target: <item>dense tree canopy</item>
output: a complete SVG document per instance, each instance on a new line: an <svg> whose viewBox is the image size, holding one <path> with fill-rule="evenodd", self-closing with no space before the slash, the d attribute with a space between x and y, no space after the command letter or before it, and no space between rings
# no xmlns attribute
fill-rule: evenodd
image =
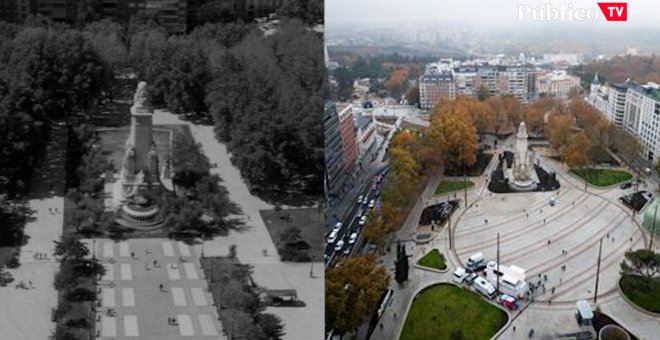
<svg viewBox="0 0 660 340"><path fill-rule="evenodd" d="M375 256L357 256L347 258L341 261L335 266L326 271L325 291L326 317L328 324L340 334L359 327L363 322L375 309L381 295L389 285L390 277L385 268L377 263Z"/></svg>
<svg viewBox="0 0 660 340"><path fill-rule="evenodd" d="M222 61L213 63L220 66L213 71L213 79L207 88L206 102L215 121L217 135L222 141L226 141L232 154L232 160L253 188L281 191L299 190L318 193L322 190L323 144L322 122L316 114L322 105L321 91L323 71L319 36L296 22L284 22L280 32L267 38L255 33L249 35L242 41L218 57Z"/></svg>

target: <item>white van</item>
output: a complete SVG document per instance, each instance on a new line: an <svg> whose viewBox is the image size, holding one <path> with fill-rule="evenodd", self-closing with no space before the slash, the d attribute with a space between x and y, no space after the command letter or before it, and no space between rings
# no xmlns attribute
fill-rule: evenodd
<svg viewBox="0 0 660 340"><path fill-rule="evenodd" d="M469 268L473 268L478 266L484 261L484 257L483 253L479 252L478 252L469 257L467 261L467 267Z"/></svg>
<svg viewBox="0 0 660 340"><path fill-rule="evenodd" d="M468 275L468 274L464 268L460 267L459 266L453 274L452 280L456 283L459 284L463 283L463 282Z"/></svg>
<svg viewBox="0 0 660 340"><path fill-rule="evenodd" d="M382 316L390 301L392 296L393 290L389 289L383 294L382 299L378 309L377 314L379 318Z"/></svg>
<svg viewBox="0 0 660 340"><path fill-rule="evenodd" d="M474 284L476 291L488 298L491 299L495 296L495 288L484 278L480 276L475 279Z"/></svg>

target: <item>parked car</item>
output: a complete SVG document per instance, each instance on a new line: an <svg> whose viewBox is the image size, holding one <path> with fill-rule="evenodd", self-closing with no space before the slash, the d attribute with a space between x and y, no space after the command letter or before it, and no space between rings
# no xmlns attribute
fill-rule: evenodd
<svg viewBox="0 0 660 340"><path fill-rule="evenodd" d="M361 204L364 198L364 195L360 195L357 199L357 203L360 204Z"/></svg>
<svg viewBox="0 0 660 340"><path fill-rule="evenodd" d="M478 275L475 273L469 273L465 279L464 282L468 285L472 285L474 281L477 277Z"/></svg>
<svg viewBox="0 0 660 340"><path fill-rule="evenodd" d="M367 216L365 215L363 215L360 219L358 223L359 223L360 226L363 226L366 222Z"/></svg>
<svg viewBox="0 0 660 340"><path fill-rule="evenodd" d="M375 199L371 199L373 200L369 201L368 207L370 208L374 208L375 206Z"/></svg>
<svg viewBox="0 0 660 340"><path fill-rule="evenodd" d="M327 240L327 243L330 244L334 243L337 239L338 233L338 231L333 230L330 234Z"/></svg>
<svg viewBox="0 0 660 340"><path fill-rule="evenodd" d="M341 229L343 225L342 222L337 222L333 228L332 231L335 232L339 232Z"/></svg>
<svg viewBox="0 0 660 340"><path fill-rule="evenodd" d="M629 189L633 185L631 181L627 181L625 182L620 185L620 189L625 190L625 189Z"/></svg>
<svg viewBox="0 0 660 340"><path fill-rule="evenodd" d="M349 254L350 256L351 251L351 247L350 245L348 246L344 249L343 254L348 256Z"/></svg>
<svg viewBox="0 0 660 340"><path fill-rule="evenodd" d="M453 274L452 279L455 283L459 284L463 283L466 278L467 278L468 274L464 268L460 267L459 266Z"/></svg>
<svg viewBox="0 0 660 340"><path fill-rule="evenodd" d="M357 212L357 216L362 216L364 214L364 210L361 208L359 208Z"/></svg>
<svg viewBox="0 0 660 340"><path fill-rule="evenodd" d="M335 251L339 251L343 248L344 244L344 241L343 240L339 240L336 245L335 247Z"/></svg>
<svg viewBox="0 0 660 340"><path fill-rule="evenodd" d="M349 244L354 244L356 242L358 235L358 234L359 233L355 232L351 234L349 238Z"/></svg>
<svg viewBox="0 0 660 340"><path fill-rule="evenodd" d="M511 310L515 310L517 309L517 305L516 300L514 297L504 294L503 294L499 296L498 295L497 301L498 303Z"/></svg>

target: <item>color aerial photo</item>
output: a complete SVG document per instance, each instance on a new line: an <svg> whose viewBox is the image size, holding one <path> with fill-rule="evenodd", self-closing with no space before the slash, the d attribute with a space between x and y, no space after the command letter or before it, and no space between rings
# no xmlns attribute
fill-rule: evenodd
<svg viewBox="0 0 660 340"><path fill-rule="evenodd" d="M325 234L325 339L393 340L566 339L660 339L660 219L657 196L660 192L660 8L655 1L600 3L593 1L453 1L333 0L325 3L325 51L324 124L327 216Z"/></svg>
<svg viewBox="0 0 660 340"><path fill-rule="evenodd" d="M220 0L42 1L9 0L0 2L0 340L152 339L157 340L214 339L321 339L323 335L324 296L323 123L323 2L319 0L229 1Z"/></svg>

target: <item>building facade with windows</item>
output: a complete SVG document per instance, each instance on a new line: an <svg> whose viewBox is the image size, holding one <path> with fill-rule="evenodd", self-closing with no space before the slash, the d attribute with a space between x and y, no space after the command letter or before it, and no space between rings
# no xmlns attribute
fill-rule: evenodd
<svg viewBox="0 0 660 340"><path fill-rule="evenodd" d="M325 192L328 198L332 198L338 196L345 180L344 171L344 160L340 124L336 106L333 102L325 102L324 113L324 126L325 158Z"/></svg>

